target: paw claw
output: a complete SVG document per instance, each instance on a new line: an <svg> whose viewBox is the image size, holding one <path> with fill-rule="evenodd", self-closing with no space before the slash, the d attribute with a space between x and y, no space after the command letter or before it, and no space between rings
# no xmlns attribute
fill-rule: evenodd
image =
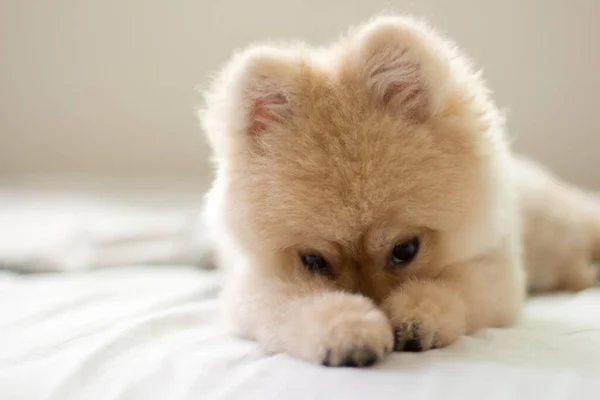
<svg viewBox="0 0 600 400"><path fill-rule="evenodd" d="M423 351L423 348L422 343L420 339L410 339L405 342L403 347L403 351L410 352L419 352Z"/></svg>
<svg viewBox="0 0 600 400"><path fill-rule="evenodd" d="M425 346L423 342L422 330L419 323L405 323L400 324L399 328L394 333L394 351L403 352L421 352L425 350Z"/></svg>
<svg viewBox="0 0 600 400"><path fill-rule="evenodd" d="M377 361L377 357L376 353L372 350L367 348L358 348L351 351L341 362L341 366L352 367L364 367L373 365Z"/></svg>
<svg viewBox="0 0 600 400"><path fill-rule="evenodd" d="M331 350L327 350L326 354L323 360L322 365L327 367L331 366L330 361L331 354Z"/></svg>
<svg viewBox="0 0 600 400"><path fill-rule="evenodd" d="M358 347L348 352L341 360L338 364L333 364L330 358L331 355L329 350L325 359L321 365L328 366L336 366L336 365L344 367L366 367L371 366L376 363L379 357L377 356L376 352L371 349L363 347Z"/></svg>

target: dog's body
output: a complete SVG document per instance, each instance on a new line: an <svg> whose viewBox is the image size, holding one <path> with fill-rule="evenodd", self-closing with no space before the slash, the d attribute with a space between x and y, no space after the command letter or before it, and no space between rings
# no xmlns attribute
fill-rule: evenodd
<svg viewBox="0 0 600 400"><path fill-rule="evenodd" d="M524 258L527 274L528 290L533 291L563 290L576 291L597 285L598 272L597 266L593 265L592 261L600 261L600 206L578 190L559 181L540 167L522 159L515 159L516 179L519 196L519 205L523 223Z"/></svg>
<svg viewBox="0 0 600 400"><path fill-rule="evenodd" d="M505 326L516 319L528 286L532 289L582 289L596 283L591 257L600 255L600 213L582 196L511 154L499 114L480 78L454 46L421 23L405 18L386 17L371 21L330 48L317 50L300 45L287 48L254 47L233 58L207 96L207 108L201 118L216 157L216 178L207 199L206 215L219 264L229 271L224 296L226 312L239 334L258 340L265 349L329 365L369 365L392 350L418 351L449 345L459 337L484 327Z"/></svg>

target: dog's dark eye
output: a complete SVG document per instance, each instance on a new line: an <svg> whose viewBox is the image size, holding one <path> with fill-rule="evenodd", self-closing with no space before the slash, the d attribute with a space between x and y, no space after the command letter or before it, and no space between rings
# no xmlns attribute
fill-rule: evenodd
<svg viewBox="0 0 600 400"><path fill-rule="evenodd" d="M311 254L307 255L301 255L301 260L307 269L312 272L317 274L326 275L330 273L330 268L329 264L324 257L316 254Z"/></svg>
<svg viewBox="0 0 600 400"><path fill-rule="evenodd" d="M405 265L411 262L416 256L419 250L420 246L420 239L416 237L398 244L393 248L391 256L390 263L395 266L400 265Z"/></svg>

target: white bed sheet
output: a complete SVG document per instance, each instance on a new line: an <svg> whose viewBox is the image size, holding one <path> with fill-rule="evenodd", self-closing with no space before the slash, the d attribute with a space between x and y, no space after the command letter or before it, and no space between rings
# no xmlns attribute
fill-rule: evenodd
<svg viewBox="0 0 600 400"><path fill-rule="evenodd" d="M13 189L0 191L0 261L27 263L41 269L66 269L80 272L20 275L0 270L0 400L72 400L287 399L463 399L600 399L600 288L573 295L553 295L534 299L528 304L521 322L511 329L491 329L461 340L451 347L419 354L396 353L371 369L333 369L312 365L286 356L265 354L256 344L230 336L219 320L217 296L220 285L220 273L181 266L119 266L107 269L85 270L87 264L104 265L156 262L177 259L190 253L187 223L197 204L194 196L188 209L179 204L172 208L122 207L104 195L83 199L79 196ZM157 196L144 195L144 204Z"/></svg>
<svg viewBox="0 0 600 400"><path fill-rule="evenodd" d="M528 304L521 322L512 329L489 329L473 337L465 337L449 348L419 354L395 353L382 363L370 369L330 368L312 365L286 356L264 354L256 344L230 336L219 320L217 296L220 280L218 272L174 267L135 267L68 274L24 275L0 273L0 399L87 399L169 399L399 399L595 399L600 398L600 290L590 290L574 295L555 295L534 299Z"/></svg>

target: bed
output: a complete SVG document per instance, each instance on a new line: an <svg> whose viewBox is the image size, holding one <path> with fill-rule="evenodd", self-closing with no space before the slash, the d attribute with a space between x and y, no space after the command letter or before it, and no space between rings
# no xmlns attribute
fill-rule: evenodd
<svg viewBox="0 0 600 400"><path fill-rule="evenodd" d="M0 260L37 262L35 274L5 270L0 272L0 399L94 400L131 399L372 399L600 399L600 288L573 294L553 294L530 299L518 324L508 329L488 329L472 337L464 337L451 347L419 354L396 353L370 369L330 368L310 364L279 354L266 354L254 343L231 336L219 317L218 295L222 279L219 270L206 270L181 262L167 264L164 251L151 260L134 258L140 254L138 241L136 251L120 251L108 267L88 269L81 266L99 257L81 254L81 233L67 216L77 215L78 229L85 223L88 243L93 223L111 221L110 227L120 226L130 236L141 229L140 221L162 221L152 225L158 234L142 243L147 247L178 232L173 221L189 220L170 210L150 211L146 209L119 207L105 196L98 202L20 190L0 191ZM62 262L69 265L70 273L52 272ZM103 231L104 244L116 232ZM68 257L57 255L56 248L67 249ZM73 236L79 237L78 251L73 251Z"/></svg>

